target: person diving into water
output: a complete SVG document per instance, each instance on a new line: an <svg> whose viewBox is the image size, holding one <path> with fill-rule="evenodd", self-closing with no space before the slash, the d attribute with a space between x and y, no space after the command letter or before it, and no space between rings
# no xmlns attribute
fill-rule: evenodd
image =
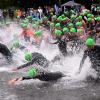
<svg viewBox="0 0 100 100"><path fill-rule="evenodd" d="M67 48L66 50L67 46L67 43L66 38L62 39L61 37L56 37L56 40L58 40L54 43L51 44L58 44L58 46L59 50L64 57L68 56L67 55Z"/></svg>
<svg viewBox="0 0 100 100"><path fill-rule="evenodd" d="M84 52L84 54L82 60L80 64L79 71L78 73L80 73L82 69L84 62L87 57L89 57L91 62L91 68L92 66L93 70L94 68L97 73L97 81L100 77L100 46L99 45L95 45L94 40L92 38L88 38L86 41L87 48Z"/></svg>
<svg viewBox="0 0 100 100"><path fill-rule="evenodd" d="M13 68L14 71L16 71L16 70L24 68L32 65L35 64L45 68L46 67L48 67L50 62L41 54L36 52L32 53L26 52L24 58L25 56L25 60L28 61L28 62L16 68Z"/></svg>
<svg viewBox="0 0 100 100"><path fill-rule="evenodd" d="M32 53L28 52L26 52L24 56L26 61L28 61L28 62L16 68L11 69L14 71L27 67L35 64L40 66L44 68L46 68L51 64L59 60L60 60L60 58L56 56L55 58L54 56L54 59L50 61L43 56L43 55L37 52Z"/></svg>
<svg viewBox="0 0 100 100"><path fill-rule="evenodd" d="M60 72L51 72L44 69L44 68L48 67L50 62L41 54L36 52L34 53L30 54L32 53L26 53L25 55L25 59L29 61L29 62L20 66L16 68L13 68L12 71L16 71L23 68L30 66L33 66L31 65L36 64L37 65L36 69L35 67L31 68L31 70L29 70L29 76L24 77L16 78L8 82L11 84L15 83L19 81L33 79L38 79L42 81L56 81L61 78L65 76ZM38 67L38 65L40 66L42 67Z"/></svg>
<svg viewBox="0 0 100 100"><path fill-rule="evenodd" d="M37 79L41 80L39 81L44 81L48 82L52 81L56 81L61 78L66 76L62 73L60 72L51 72L46 70L45 71L43 67L42 69L40 68L31 68L28 73L30 75L28 76L23 77L15 78L9 81L9 84L15 85L17 83L24 80Z"/></svg>

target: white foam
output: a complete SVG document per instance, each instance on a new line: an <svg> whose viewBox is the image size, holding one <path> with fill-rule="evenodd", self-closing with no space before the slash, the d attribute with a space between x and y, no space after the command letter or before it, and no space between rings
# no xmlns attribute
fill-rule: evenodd
<svg viewBox="0 0 100 100"><path fill-rule="evenodd" d="M0 70L0 72L11 72L11 69L6 67L1 67Z"/></svg>
<svg viewBox="0 0 100 100"><path fill-rule="evenodd" d="M75 55L71 57L67 57L64 59L54 64L48 68L49 70L54 72L57 71L63 72L66 75L70 76L72 77L68 77L66 76L65 81L68 80L68 79L77 81L84 80L91 72L93 73L95 72L89 71L90 69L90 64L89 59L86 59L86 60L83 67L82 72L78 75L76 75L76 73L78 70L80 62L82 58L83 53L79 53L81 54L75 54ZM32 52L38 52L43 54L47 59L52 60L55 56L59 54L59 51L57 46L55 45L50 45L46 43L43 40L40 48L37 48L33 45L28 45L27 47L27 44L22 38L21 41L23 44L24 45L25 45L28 50ZM10 29L8 27L6 30L6 28L2 30L0 30L0 34L5 34L4 36L2 35L1 36L4 42L5 40L7 44L11 44L9 43L13 42L11 41L15 39L14 34L18 33L18 35L21 31L20 27L15 24L11 24ZM23 57L25 50L24 51L18 50L17 49L14 56L14 60L15 59L17 64L19 65L23 63L22 60L24 60L24 57ZM1 67L0 70L0 72L5 72L3 71L10 72L10 68L5 67ZM9 40L7 36L9 35ZM48 30L47 32L44 33L47 34ZM7 30L9 31L6 31ZM5 37L7 38L4 38ZM66 82L65 83L66 85Z"/></svg>

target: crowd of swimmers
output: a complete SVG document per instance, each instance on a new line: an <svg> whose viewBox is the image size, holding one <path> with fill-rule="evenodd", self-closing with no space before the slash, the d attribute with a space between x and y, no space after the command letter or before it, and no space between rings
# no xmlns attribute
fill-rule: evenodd
<svg viewBox="0 0 100 100"><path fill-rule="evenodd" d="M18 38L20 37L24 39L27 42L32 45L38 45L38 47L41 46L41 42L43 38L47 44L57 45L60 52L63 57L65 57L69 56L68 48L68 44L71 43L69 47L72 51L72 54L74 50L79 52L82 50L84 50L84 54L81 62L80 63L79 69L77 73L79 74L81 71L86 57L89 57L91 62L91 67L95 69L97 72L97 76L96 80L98 80L100 76L100 43L100 15L94 16L91 12L91 11L84 8L82 11L77 13L73 10L63 12L63 14L57 16L52 13L51 14L51 20L46 16L45 15L42 19L32 18L32 16L26 16L25 19L18 23L21 27L22 28L22 32L19 36L18 34ZM49 61L41 54L37 52L31 52L33 53L27 52L25 54L25 60L28 62L18 67L12 68L12 71L16 71L29 66L33 66L35 64L37 65L36 67L30 68L28 74L30 75L28 76L12 79L13 80L9 81L9 84L17 84L15 83L23 80L34 79L38 79L42 81L55 81L65 76L63 73L59 72L50 72L44 69L50 65L50 63L55 62L55 61L60 59L60 55L59 58L59 59L55 57L54 60L50 61ZM20 40L15 42L10 50L2 43L0 45L0 51L6 58L9 64L12 63L13 59L13 55L10 51L14 48L20 48L21 50L24 49L20 43ZM43 34L43 33L41 30L41 26L45 28L50 31L47 35ZM49 41L52 40L50 39L55 40L55 42ZM39 65L39 67L37 67L37 66ZM18 20L20 19L19 17ZM86 49L84 48L87 47ZM48 29L47 27L48 25Z"/></svg>

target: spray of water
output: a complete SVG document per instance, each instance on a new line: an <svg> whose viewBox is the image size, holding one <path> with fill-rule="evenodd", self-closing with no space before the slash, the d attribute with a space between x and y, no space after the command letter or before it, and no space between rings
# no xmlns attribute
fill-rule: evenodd
<svg viewBox="0 0 100 100"><path fill-rule="evenodd" d="M55 63L48 67L50 68L47 68L51 71L56 72L54 71L59 71L65 74L66 75L61 82L61 84L64 83L62 84L69 82L70 84L71 81L71 83L83 80L89 75L91 75L95 77L95 73L94 71L90 71L90 66L91 66L88 57L87 60L85 62L84 66L81 73L78 76L76 73L78 70L80 62L82 58L83 53L81 52L80 54L76 54L70 57L62 58L61 61ZM47 59L51 61L55 56L59 54L59 51L56 45L54 46L50 45L45 43L45 41L42 41L41 46L40 48L36 48L36 47L32 45L27 45L29 46L25 45L28 44L23 41L25 40L21 40L24 46L26 46L26 50L27 49L31 52L38 52L44 55ZM15 39L15 35L16 33L20 33L22 31L20 27L13 23L9 26L11 28L6 27L6 28L0 30L0 35L1 39L4 43L8 45ZM16 64L12 66L17 67L15 66L20 65L24 63L23 61L24 57L23 57L25 50L21 51L22 50L17 49L15 55L14 53L14 57ZM10 72L10 66L9 68L2 66L4 67L0 67L0 72L7 71L5 72ZM45 34L47 34L46 30L44 33ZM9 40L7 37L9 34ZM3 34L5 35L2 35ZM70 79L70 82L69 81Z"/></svg>

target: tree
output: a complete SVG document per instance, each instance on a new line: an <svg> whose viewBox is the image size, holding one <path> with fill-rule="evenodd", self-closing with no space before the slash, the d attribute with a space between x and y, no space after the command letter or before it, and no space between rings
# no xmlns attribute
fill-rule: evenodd
<svg viewBox="0 0 100 100"><path fill-rule="evenodd" d="M0 8L2 9L7 8L13 6L14 0L0 0Z"/></svg>

